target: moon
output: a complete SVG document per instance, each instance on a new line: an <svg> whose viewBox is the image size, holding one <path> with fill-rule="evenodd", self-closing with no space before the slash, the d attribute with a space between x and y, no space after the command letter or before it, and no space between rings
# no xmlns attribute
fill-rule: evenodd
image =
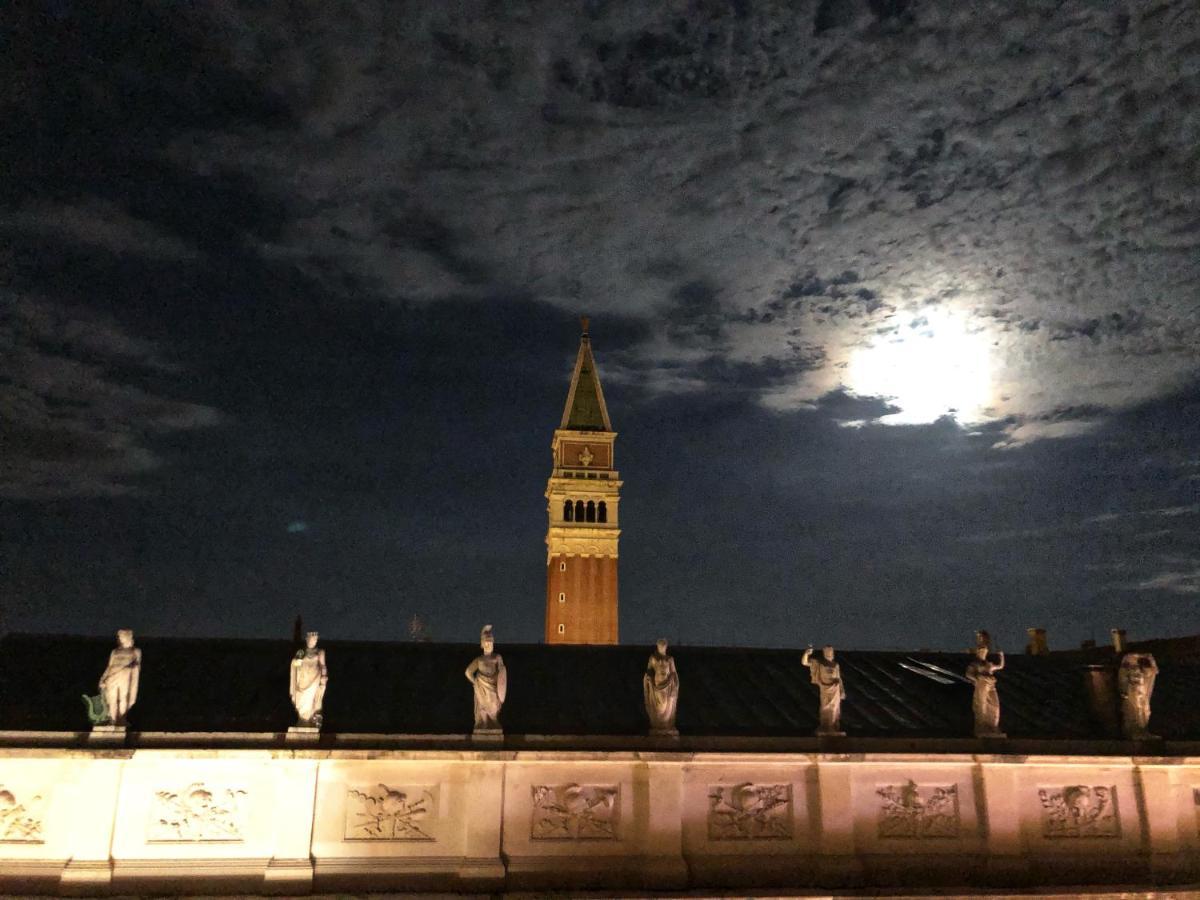
<svg viewBox="0 0 1200 900"><path fill-rule="evenodd" d="M919 311L897 328L852 351L845 370L845 388L857 396L886 398L899 410L878 420L888 425L913 425L930 423L948 415L963 425L977 424L991 418L989 411L993 404L991 342L984 326L972 326L967 317L953 310L931 307Z"/></svg>

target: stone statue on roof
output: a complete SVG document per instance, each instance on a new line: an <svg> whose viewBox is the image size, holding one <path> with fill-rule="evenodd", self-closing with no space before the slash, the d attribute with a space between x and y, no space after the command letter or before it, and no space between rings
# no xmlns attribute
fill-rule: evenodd
<svg viewBox="0 0 1200 900"><path fill-rule="evenodd" d="M111 651L108 664L99 681L98 686L105 709L102 720L95 724L122 727L127 726L127 714L137 700L142 656L142 651L134 645L133 631L129 629L120 629L117 633L117 647Z"/></svg>
<svg viewBox="0 0 1200 900"><path fill-rule="evenodd" d="M298 716L298 728L321 728L323 720L323 699L328 683L328 674L324 649L318 648L319 632L312 631L306 634L304 648L296 652L290 666L289 694Z"/></svg>
<svg viewBox="0 0 1200 900"><path fill-rule="evenodd" d="M491 625L485 625L481 632L480 643L483 653L472 661L465 671L466 678L472 683L474 690L474 731L478 734L499 734L502 730L499 717L507 693L507 675L502 657L494 651L494 633Z"/></svg>
<svg viewBox="0 0 1200 900"><path fill-rule="evenodd" d="M835 650L830 644L824 646L820 657L813 657L813 648L810 644L801 657L801 664L809 669L811 682L819 687L819 724L816 734L821 735L843 735L840 722L841 708L845 695L839 664L835 659Z"/></svg>
<svg viewBox="0 0 1200 900"><path fill-rule="evenodd" d="M1154 737L1147 729L1151 713L1151 698L1159 669L1152 654L1134 652L1125 654L1118 670L1118 689L1121 699L1121 723L1123 736L1132 739L1142 739Z"/></svg>
<svg viewBox="0 0 1200 900"><path fill-rule="evenodd" d="M1000 712L996 673L1005 667L1005 657L1003 651L997 651L998 663L988 660L990 643L980 641L974 649L975 658L968 666L965 673L966 679L974 685L973 704L975 736L984 738L1005 737L999 728Z"/></svg>
<svg viewBox="0 0 1200 900"><path fill-rule="evenodd" d="M649 721L651 735L674 736L678 734L675 723L679 691L679 681L673 657L668 654L668 641L660 638L656 643L656 649L649 658L643 680L644 704Z"/></svg>

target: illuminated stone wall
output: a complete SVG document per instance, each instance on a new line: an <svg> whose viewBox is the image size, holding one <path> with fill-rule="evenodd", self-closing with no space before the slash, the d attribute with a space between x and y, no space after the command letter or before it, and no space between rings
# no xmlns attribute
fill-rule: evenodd
<svg viewBox="0 0 1200 900"><path fill-rule="evenodd" d="M1200 875L1200 758L1066 757L684 753L204 750L12 750L0 750L0 890L61 892L431 890L522 888L921 885L1136 884L1195 881Z"/></svg>

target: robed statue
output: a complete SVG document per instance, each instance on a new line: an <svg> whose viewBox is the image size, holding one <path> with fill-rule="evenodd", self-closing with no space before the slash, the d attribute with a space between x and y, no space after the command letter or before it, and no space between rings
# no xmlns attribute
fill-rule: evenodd
<svg viewBox="0 0 1200 900"><path fill-rule="evenodd" d="M656 649L649 658L643 680L644 703L652 735L678 735L675 722L679 691L679 681L673 657L667 653L668 643L666 639L659 639L656 643Z"/></svg>
<svg viewBox="0 0 1200 900"><path fill-rule="evenodd" d="M981 642L974 650L975 658L967 667L965 677L974 687L973 699L974 733L976 737L1004 737L999 727L1000 717L1000 704L998 694L996 673L1005 668L1005 657L1002 651L997 652L998 662L989 661L989 644Z"/></svg>
<svg viewBox="0 0 1200 900"><path fill-rule="evenodd" d="M1152 738L1148 726L1151 713L1151 698L1159 668L1152 654L1128 653L1122 659L1118 672L1118 689L1121 700L1121 717L1122 733L1126 738L1135 739Z"/></svg>
<svg viewBox="0 0 1200 900"><path fill-rule="evenodd" d="M481 630L480 644L483 652L470 663L465 672L466 678L472 683L474 690L474 728L475 732L501 732L500 713L507 694L507 679L506 670L501 656L494 652L494 636L491 624Z"/></svg>
<svg viewBox="0 0 1200 900"><path fill-rule="evenodd" d="M137 700L142 656L142 651L134 645L133 631L129 629L120 629L117 633L117 646L111 651L108 664L98 682L99 696L95 698L84 697L89 706L89 715L95 725L127 726L127 713Z"/></svg>
<svg viewBox="0 0 1200 900"><path fill-rule="evenodd" d="M801 664L809 669L811 682L817 686L819 691L819 724L816 734L821 735L843 735L840 721L841 707L845 694L839 663L835 661L835 651L831 645L823 646L820 658L813 657L813 648L811 644L802 655Z"/></svg>
<svg viewBox="0 0 1200 900"><path fill-rule="evenodd" d="M327 688L328 680L325 651L318 647L319 632L307 632L305 640L305 647L297 651L291 663L289 693L298 716L298 726L302 728L321 728L323 720L323 698Z"/></svg>

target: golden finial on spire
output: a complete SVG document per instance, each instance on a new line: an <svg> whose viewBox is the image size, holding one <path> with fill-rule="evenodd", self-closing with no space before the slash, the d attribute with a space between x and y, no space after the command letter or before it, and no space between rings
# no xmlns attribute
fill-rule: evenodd
<svg viewBox="0 0 1200 900"><path fill-rule="evenodd" d="M582 332L582 337L589 337L589 326L590 320L588 316L584 315L585 316L580 316L580 320Z"/></svg>

